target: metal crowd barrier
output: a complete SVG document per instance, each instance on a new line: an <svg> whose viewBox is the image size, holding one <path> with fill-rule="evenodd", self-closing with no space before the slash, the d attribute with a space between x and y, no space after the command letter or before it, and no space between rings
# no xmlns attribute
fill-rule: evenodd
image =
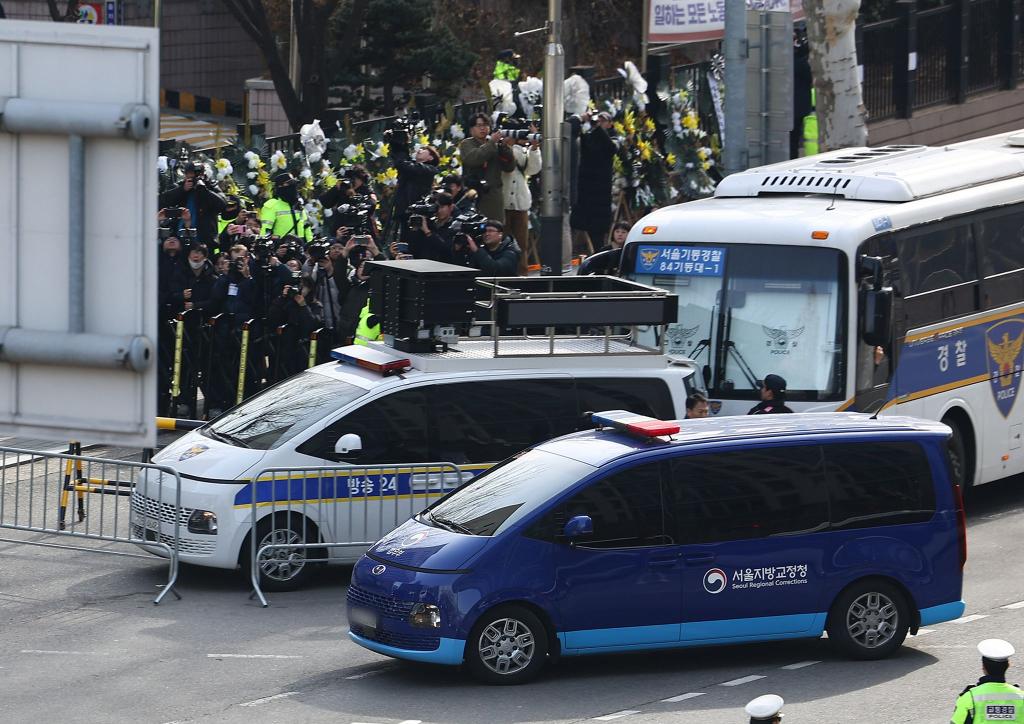
<svg viewBox="0 0 1024 724"><path fill-rule="evenodd" d="M271 578L286 575L312 563L322 563L337 558L356 557L382 537L442 495L454 489L474 475L452 463L424 463L415 465L381 466L345 466L294 468L279 467L262 469L248 484L242 500L248 499L251 508L250 569L253 592L250 598L257 597L264 608L269 605L260 583L260 572ZM351 549L332 557L330 549Z"/></svg>
<svg viewBox="0 0 1024 724"><path fill-rule="evenodd" d="M44 452L0 446L0 529L44 534L63 541L58 543L20 538L0 538L6 542L155 560L152 554L111 550L84 543L94 541L140 545L161 551L168 560L168 580L153 602L158 605L169 591L181 598L174 588L178 571L178 555L182 518L180 500L180 478L174 470L165 466L82 456L80 444L72 443L69 454ZM165 480L174 485L173 491L166 488Z"/></svg>

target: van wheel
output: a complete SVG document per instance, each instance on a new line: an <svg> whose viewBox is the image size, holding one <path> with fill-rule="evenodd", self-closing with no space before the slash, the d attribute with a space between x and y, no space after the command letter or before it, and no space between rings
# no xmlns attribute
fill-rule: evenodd
<svg viewBox="0 0 1024 724"><path fill-rule="evenodd" d="M906 637L909 627L909 611L904 597L895 586L880 580L867 580L853 584L837 598L828 616L828 637L838 648L851 658L862 660L884 659L901 646Z"/></svg>
<svg viewBox="0 0 1024 724"><path fill-rule="evenodd" d="M306 560L309 549L299 547L292 548L276 548L266 551L261 555L258 565L260 585L263 590L272 591L291 591L303 587L311 577L313 565ZM259 551L264 545L299 544L306 542L300 521L284 516L278 516L272 519L267 517L257 525L256 550ZM247 572L250 570L252 553L249 549L250 542L247 538L242 558L243 567ZM307 523L305 533L316 539L315 527Z"/></svg>
<svg viewBox="0 0 1024 724"><path fill-rule="evenodd" d="M493 684L523 684L537 677L545 664L548 651L548 640L545 628L537 616L523 606L508 605L499 607L485 613L472 629L466 648L466 664L472 674L481 681Z"/></svg>

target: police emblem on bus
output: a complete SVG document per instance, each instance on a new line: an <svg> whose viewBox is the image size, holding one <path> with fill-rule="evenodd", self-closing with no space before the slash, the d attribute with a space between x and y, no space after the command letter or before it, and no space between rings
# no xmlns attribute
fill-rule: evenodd
<svg viewBox="0 0 1024 724"><path fill-rule="evenodd" d="M372 575L379 575L383 574L386 570L386 566L382 565L376 565L371 569Z"/></svg>
<svg viewBox="0 0 1024 724"><path fill-rule="evenodd" d="M995 402L1000 412L1004 417L1008 417L1014 405L1020 386L1024 347L1024 319L1010 319L998 323L986 329L986 340L989 380Z"/></svg>
<svg viewBox="0 0 1024 724"><path fill-rule="evenodd" d="M659 249L642 248L639 252L641 259L640 264L645 269L653 269L656 260L660 253Z"/></svg>
<svg viewBox="0 0 1024 724"><path fill-rule="evenodd" d="M703 586L706 591L711 594L717 594L725 590L727 582L727 577L725 573L722 569L714 568L707 571L703 578Z"/></svg>
<svg viewBox="0 0 1024 724"><path fill-rule="evenodd" d="M798 343L795 340L803 334L805 330L804 326L794 329L788 329L784 327L774 328L762 325L762 330L767 337L766 346L771 348L770 354L778 354L789 355L789 348L796 348Z"/></svg>
<svg viewBox="0 0 1024 724"><path fill-rule="evenodd" d="M178 460L182 461L190 459L209 449L205 444L197 444L193 445L179 456Z"/></svg>

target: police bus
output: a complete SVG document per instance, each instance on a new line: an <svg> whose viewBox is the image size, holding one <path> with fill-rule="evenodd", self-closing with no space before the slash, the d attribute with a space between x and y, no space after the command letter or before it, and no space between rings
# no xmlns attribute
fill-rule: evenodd
<svg viewBox="0 0 1024 724"><path fill-rule="evenodd" d="M965 487L1024 472L1021 438L1024 406L1018 406L1024 339L1024 132L1013 132L939 148L905 145L841 150L741 172L723 179L712 198L658 210L634 225L622 253L621 275L678 294L680 320L665 331L668 352L694 358L701 366L715 415L744 414L759 398L760 381L769 373L781 374L788 382L787 404L796 411L854 410L916 416L941 421L953 428L950 449L956 480Z"/></svg>

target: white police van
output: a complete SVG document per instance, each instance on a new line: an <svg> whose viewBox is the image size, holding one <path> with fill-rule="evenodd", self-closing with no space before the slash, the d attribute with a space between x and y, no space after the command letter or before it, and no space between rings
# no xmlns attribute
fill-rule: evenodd
<svg viewBox="0 0 1024 724"><path fill-rule="evenodd" d="M462 339L444 351L422 353L402 352L381 343L340 348L331 354L338 361L313 367L262 392L163 449L152 461L178 470L181 480L180 561L192 564L229 569L248 564L253 511L257 510L256 549L268 544L375 541L430 502L485 469L541 441L590 427L583 413L616 408L663 419L684 418L686 397L701 388L695 364L613 335L520 339L510 343L511 354L502 354L492 338ZM306 548L268 550L268 561L260 560L261 586L275 591L298 587L310 573ZM143 540L172 542L174 533L174 506L166 506L171 477L164 475L163 503L134 494L136 535ZM312 496L301 469L350 466L380 466L369 490L353 491L354 475L326 494L319 480ZM402 466L442 460L459 466L460 474L447 477L443 486L426 488L407 472L386 478L386 471L402 473ZM269 468L291 468L286 496L303 503L282 514L273 511L274 481L247 484ZM330 562L355 562L367 546L326 549ZM349 530L327 530L326 517L333 521L358 519ZM394 498L410 498L418 508L397 510ZM358 505L357 515L339 515L339 509Z"/></svg>

